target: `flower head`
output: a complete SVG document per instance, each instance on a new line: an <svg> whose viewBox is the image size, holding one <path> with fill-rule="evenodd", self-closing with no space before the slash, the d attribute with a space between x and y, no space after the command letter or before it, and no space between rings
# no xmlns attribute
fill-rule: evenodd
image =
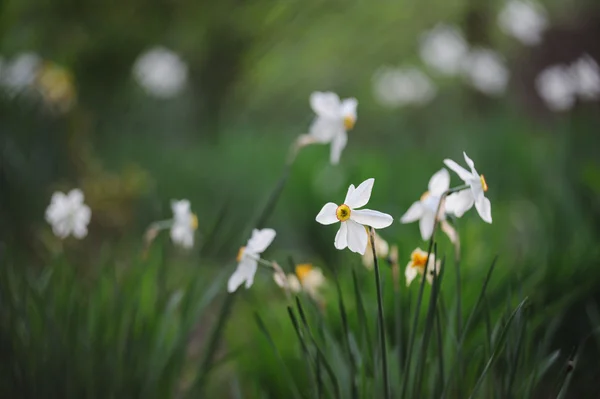
<svg viewBox="0 0 600 399"><path fill-rule="evenodd" d="M351 251L364 255L366 250L368 240L368 236L365 226L370 226L378 229L388 227L393 222L393 218L389 215L381 212L367 209L357 209L367 204L370 198L374 182L373 177L363 182L357 187L350 185L344 203L340 205L330 202L324 206L316 217L316 221L324 225L332 224L337 222L341 223L340 228L336 235L334 243L335 247L340 250L348 247Z"/></svg>
<svg viewBox="0 0 600 399"><path fill-rule="evenodd" d="M437 220L442 220L444 217L444 205L440 203L442 195L449 189L450 183L450 176L448 171L443 167L431 177L428 186L428 190L421 197L419 201L414 202L400 220L401 223L410 223L419 220L419 224L421 235L424 241L431 238L436 220L436 213L439 209L437 216Z"/></svg>
<svg viewBox="0 0 600 399"><path fill-rule="evenodd" d="M391 108L404 106L412 104L417 105L424 105L431 101L435 96L437 92L437 88L428 76L420 70L414 67L400 68L394 68L384 67L377 71L373 77L373 93L377 101L383 105Z"/></svg>
<svg viewBox="0 0 600 399"><path fill-rule="evenodd" d="M187 82L188 72L188 68L184 61L174 52L163 47L158 46L151 49L138 57L133 67L133 73L134 77L140 86L149 94L158 98L171 98L179 94L184 88Z"/></svg>
<svg viewBox="0 0 600 399"><path fill-rule="evenodd" d="M325 282L325 278L321 270L321 269L315 267L311 264L298 264L295 269L295 273L301 285L303 290L304 290L315 299L318 298L318 291Z"/></svg>
<svg viewBox="0 0 600 399"><path fill-rule="evenodd" d="M514 37L524 44L530 46L535 45L541 42L543 32L548 27L548 21L545 9L538 3L527 0L509 0L504 7L498 16L498 23L502 31L506 34Z"/></svg>
<svg viewBox="0 0 600 399"><path fill-rule="evenodd" d="M407 265L405 271L406 284L408 287L417 275L422 275L426 272L426 279L431 285L433 282L433 276L439 274L441 261L436 261L434 254L430 253L428 258L428 253L417 247L411 254L411 259Z"/></svg>
<svg viewBox="0 0 600 399"><path fill-rule="evenodd" d="M193 247L194 241L194 233L198 226L198 220L196 215L190 211L190 202L185 199L183 200L172 200L171 205L174 217L170 232L170 235L173 242L185 248L189 248Z"/></svg>
<svg viewBox="0 0 600 399"><path fill-rule="evenodd" d="M342 151L345 147L347 142L347 131L352 129L356 123L357 115L356 111L358 102L355 98L349 98L341 101L338 95L332 92L313 92L310 97L310 106L317 115L310 127L309 134L310 138L316 142L325 144L331 142L331 151L330 160L333 165L338 164Z"/></svg>
<svg viewBox="0 0 600 399"><path fill-rule="evenodd" d="M492 223L491 206L490 200L484 196L488 188L484 175L479 175L472 160L463 152L465 160L470 168L470 172L465 169L452 160L448 159L444 160L445 165L454 171L470 188L449 195L446 199L446 211L460 217L474 205L481 218L488 223Z"/></svg>
<svg viewBox="0 0 600 399"><path fill-rule="evenodd" d="M581 98L585 100L594 100L600 98L600 68L594 59L586 54L578 59L575 63L572 64L570 69L574 79L577 91Z"/></svg>
<svg viewBox="0 0 600 399"><path fill-rule="evenodd" d="M237 259L238 263L236 270L231 276L228 282L228 292L234 292L241 284L245 282L245 287L248 288L252 287L260 256L272 242L276 236L276 232L272 229L261 229L263 230L254 229L251 237L248 241L245 247L240 248Z"/></svg>
<svg viewBox="0 0 600 399"><path fill-rule="evenodd" d="M445 75L449 76L459 74L464 55L468 52L468 46L461 33L457 27L443 24L439 24L433 29L422 36L420 42L420 55L423 61L430 67Z"/></svg>
<svg viewBox="0 0 600 399"><path fill-rule="evenodd" d="M550 110L556 112L565 111L572 108L575 103L577 87L568 67L561 65L554 65L546 68L538 74L535 80L535 86L539 95Z"/></svg>
<svg viewBox="0 0 600 399"><path fill-rule="evenodd" d="M292 293L299 293L302 289L300 282L298 278L295 274L290 273L286 275L287 274L283 274L275 272L273 276L275 283L280 287Z"/></svg>
<svg viewBox="0 0 600 399"><path fill-rule="evenodd" d="M389 244L380 236L375 231L375 248L378 258L387 258L389 254ZM367 249L363 255L362 258L363 265L370 270L374 267L374 261L371 248L372 246L370 235L368 235L368 240Z"/></svg>
<svg viewBox="0 0 600 399"><path fill-rule="evenodd" d="M499 54L492 50L488 49L479 48L473 50L464 58L463 67L463 74L474 88L483 93L490 96L498 96L504 93L509 80L510 75L508 69L505 67L503 58Z"/></svg>
<svg viewBox="0 0 600 399"><path fill-rule="evenodd" d="M91 218L91 210L84 202L84 195L80 189L73 189L66 195L61 192L56 192L52 195L51 202L46 211L45 218L47 222L51 224L54 234L60 238L63 239L72 234L76 238L80 239L86 236L88 232L87 227Z"/></svg>

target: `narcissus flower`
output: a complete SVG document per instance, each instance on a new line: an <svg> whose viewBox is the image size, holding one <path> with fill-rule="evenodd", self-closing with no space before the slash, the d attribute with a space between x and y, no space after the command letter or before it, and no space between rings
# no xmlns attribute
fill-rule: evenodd
<svg viewBox="0 0 600 399"><path fill-rule="evenodd" d="M174 217L170 231L171 240L176 244L185 248L189 248L193 247L194 241L194 233L198 226L198 219L196 215L190 211L190 202L185 199L183 200L172 200L171 205Z"/></svg>
<svg viewBox="0 0 600 399"><path fill-rule="evenodd" d="M303 290L305 291L316 300L319 296L318 290L323 286L325 282L325 278L321 270L321 269L315 267L311 264L301 264L296 266L295 271L297 277L301 285Z"/></svg>
<svg viewBox="0 0 600 399"><path fill-rule="evenodd" d="M84 195L82 191L78 189L73 189L66 195L61 192L56 192L52 195L51 202L46 211L45 216L47 222L51 224L54 234L60 238L63 239L72 234L75 238L80 239L85 237L88 232L87 227L91 218L91 210L84 202Z"/></svg>
<svg viewBox="0 0 600 399"><path fill-rule="evenodd" d="M479 175L474 166L474 162L463 152L465 160L471 170L469 172L454 161L449 159L444 160L445 165L454 171L470 188L449 195L446 199L446 211L460 217L474 205L481 218L488 223L492 223L491 206L490 200L484 196L488 188L484 175Z"/></svg>
<svg viewBox="0 0 600 399"><path fill-rule="evenodd" d="M429 283L432 284L434 275L439 275L441 261L440 263L439 259L436 263L435 254L429 254L429 260L426 252L417 247L411 254L411 259L407 265L405 271L406 285L409 286L414 279L419 275L426 273L426 278Z"/></svg>
<svg viewBox="0 0 600 399"><path fill-rule="evenodd" d="M438 212L437 217L438 221L444 219L445 212L444 208L444 204L440 204L441 196L449 189L450 183L450 176L448 171L443 167L430 178L428 186L428 190L421 197L419 201L414 202L400 220L401 223L410 223L419 220L419 224L421 235L424 240L429 240L433 232L436 219L436 212Z"/></svg>
<svg viewBox="0 0 600 399"><path fill-rule="evenodd" d="M375 248L378 258L387 258L389 254L389 244L380 236L375 231ZM367 249L363 255L362 258L363 265L369 270L373 269L374 265L374 261L371 248L372 244L371 243L370 235L367 235L368 239Z"/></svg>
<svg viewBox="0 0 600 399"><path fill-rule="evenodd" d="M368 236L365 226L370 226L377 229L388 227L393 222L393 218L389 215L378 211L366 209L361 210L357 209L367 204L370 198L374 182L373 177L363 182L357 187L350 185L344 203L340 205L330 202L325 205L316 217L316 221L324 225L332 224L337 222L341 223L340 228L336 235L334 243L335 247L340 250L348 247L351 251L364 255L366 250L368 240Z"/></svg>
<svg viewBox="0 0 600 399"><path fill-rule="evenodd" d="M245 247L240 248L237 259L238 263L237 268L228 281L228 292L233 293L243 283L245 283L245 288L251 288L260 258L260 254L265 251L275 238L276 232L272 229L267 228L262 230L254 229L251 237Z"/></svg>
<svg viewBox="0 0 600 399"><path fill-rule="evenodd" d="M345 147L347 143L347 131L352 129L356 123L357 115L356 109L358 104L356 98L349 98L341 101L338 95L332 92L313 92L310 97L310 105L317 116L310 127L308 138L314 142L325 144L331 143L330 162L335 165L339 163L342 151Z"/></svg>

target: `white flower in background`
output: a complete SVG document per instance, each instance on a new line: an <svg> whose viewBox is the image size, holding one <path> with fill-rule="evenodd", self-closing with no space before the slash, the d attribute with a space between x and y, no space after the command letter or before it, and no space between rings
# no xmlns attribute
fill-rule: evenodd
<svg viewBox="0 0 600 399"><path fill-rule="evenodd" d="M419 275L426 273L426 280L431 284L433 284L433 279L434 275L439 275L441 263L438 259L436 263L435 255L430 252L428 260L428 253L418 248L411 253L411 259L407 265L405 271L406 285L409 286L414 279Z"/></svg>
<svg viewBox="0 0 600 399"><path fill-rule="evenodd" d="M582 99L587 100L594 100L600 98L600 69L595 60L586 54L578 59L575 63L573 63L570 69L575 83L575 89Z"/></svg>
<svg viewBox="0 0 600 399"><path fill-rule="evenodd" d="M0 76L0 83L10 95L14 95L30 87L34 82L38 69L41 64L41 59L36 53L30 52L19 53L12 61L4 63Z"/></svg>
<svg viewBox="0 0 600 399"><path fill-rule="evenodd" d="M356 189L354 185L350 185L343 204L340 205L330 202L324 206L316 217L316 221L324 225L340 222L340 228L336 235L334 244L337 249L341 250L347 247L353 252L364 255L367 246L368 236L365 226L370 226L377 229L388 227L392 224L393 219L390 215L377 211L366 209L361 210L357 209L367 204L370 198L374 182L373 177L360 184Z"/></svg>
<svg viewBox="0 0 600 399"><path fill-rule="evenodd" d="M276 232L272 229L267 228L262 230L254 229L251 237L245 247L240 248L237 259L238 263L237 268L228 281L228 292L233 293L240 285L245 282L245 288L251 288L260 258L260 254L265 251L275 238Z"/></svg>
<svg viewBox="0 0 600 399"><path fill-rule="evenodd" d="M428 190L421 197L419 201L414 202L400 220L401 223L411 223L419 220L419 224L421 235L423 240L429 240L433 232L436 219L436 212L438 212L437 220L444 219L445 210L443 204L440 205L441 196L450 188L450 176L448 171L443 167L431 177L428 186Z"/></svg>
<svg viewBox="0 0 600 399"><path fill-rule="evenodd" d="M449 76L459 74L463 57L468 53L468 45L457 27L443 24L438 24L435 28L422 35L420 41L420 55L422 59L428 66L445 75Z"/></svg>
<svg viewBox="0 0 600 399"><path fill-rule="evenodd" d="M198 220L196 215L191 212L190 202L185 199L181 200L171 200L171 206L174 216L170 232L171 239L174 243L188 249L193 247L194 241L194 233L198 226Z"/></svg>
<svg viewBox="0 0 600 399"><path fill-rule="evenodd" d="M379 103L388 107L398 107L411 104L419 105L423 105L429 102L435 97L437 90L435 86L428 76L418 69L411 67L405 69L399 68L386 68L381 69L374 74L373 79L373 90L374 96Z"/></svg>
<svg viewBox="0 0 600 399"><path fill-rule="evenodd" d="M46 221L51 224L54 234L60 238L63 239L72 234L75 238L79 239L83 238L87 235L88 231L87 227L91 218L91 210L84 202L84 196L81 190L77 189L73 189L66 195L61 192L56 192L52 195L51 202L46 210L45 217Z"/></svg>
<svg viewBox="0 0 600 399"><path fill-rule="evenodd" d="M466 163L470 168L469 172L454 161L449 159L444 160L445 165L456 173L470 188L448 195L446 199L446 212L455 214L458 217L462 217L462 215L474 205L481 218L488 223L492 223L491 206L490 200L484 196L488 188L484 175L479 175L472 160L463 152Z"/></svg>
<svg viewBox="0 0 600 399"><path fill-rule="evenodd" d="M380 236L375 231L375 248L378 258L387 258L389 254L389 244ZM372 245L369 233L368 236L368 240L367 249L362 256L362 261L364 266L370 271L374 266L374 261L372 253Z"/></svg>
<svg viewBox="0 0 600 399"><path fill-rule="evenodd" d="M357 115L357 100L354 98L345 99L341 101L338 95L332 92L313 92L309 99L311 108L317 115L310 127L309 134L306 136L309 141L324 144L331 143L330 162L334 165L338 164L343 150L347 143L347 131L352 129L356 123Z"/></svg>
<svg viewBox="0 0 600 399"><path fill-rule="evenodd" d="M548 26L548 18L545 10L539 3L526 0L508 0L498 16L498 23L502 31L506 34L514 37L524 44L530 46L535 45L541 42L543 32Z"/></svg>
<svg viewBox="0 0 600 399"><path fill-rule="evenodd" d="M56 111L63 113L68 111L73 107L76 102L77 92L73 75L65 68L55 63L46 61L40 67L36 76L35 85L46 105Z"/></svg>
<svg viewBox="0 0 600 399"><path fill-rule="evenodd" d="M463 67L463 74L471 85L482 93L492 96L498 96L504 93L509 79L509 70L505 67L503 58L497 53L489 49L478 48L471 51L464 60Z"/></svg>
<svg viewBox="0 0 600 399"><path fill-rule="evenodd" d="M562 65L555 65L546 68L537 75L535 82L535 86L538 93L549 109L556 112L564 111L572 108L575 102L577 89L571 73L567 67Z"/></svg>
<svg viewBox="0 0 600 399"><path fill-rule="evenodd" d="M313 267L313 264L301 264L296 266L295 272L302 287L302 289L315 299L319 299L319 289L325 284L326 280L320 268Z"/></svg>
<svg viewBox="0 0 600 399"><path fill-rule="evenodd" d="M275 283L280 287L292 293L298 293L303 289L298 278L296 275L291 273L287 274L288 275L275 272L273 276Z"/></svg>
<svg viewBox="0 0 600 399"><path fill-rule="evenodd" d="M148 94L152 95L159 98L171 98L179 94L184 88L186 84L188 75L188 68L184 61L174 52L163 47L154 47L138 57L133 66L133 75L139 85L146 90Z"/></svg>

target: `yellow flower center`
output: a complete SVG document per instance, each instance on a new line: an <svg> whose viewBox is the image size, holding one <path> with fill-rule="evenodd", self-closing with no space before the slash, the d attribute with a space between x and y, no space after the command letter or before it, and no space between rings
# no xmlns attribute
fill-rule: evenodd
<svg viewBox="0 0 600 399"><path fill-rule="evenodd" d="M480 175L480 180L482 187L482 188L485 193L488 189L488 186L485 179L484 174Z"/></svg>
<svg viewBox="0 0 600 399"><path fill-rule="evenodd" d="M196 230L198 227L198 220L197 215L192 213L191 216L190 224L193 230Z"/></svg>
<svg viewBox="0 0 600 399"><path fill-rule="evenodd" d="M341 222L343 222L349 219L350 217L350 213L351 213L350 209L347 205L343 204L336 209L336 215L337 219Z"/></svg>
<svg viewBox="0 0 600 399"><path fill-rule="evenodd" d="M354 117L349 115L344 117L344 126L346 130L350 130L353 129L354 126L356 121Z"/></svg>
<svg viewBox="0 0 600 399"><path fill-rule="evenodd" d="M419 250L415 250L411 255L412 267L421 268L419 269L424 269L427 262L427 253L424 252Z"/></svg>
<svg viewBox="0 0 600 399"><path fill-rule="evenodd" d="M420 198L420 201L424 201L427 197L428 198L430 194L429 191L425 191L427 192L424 192Z"/></svg>
<svg viewBox="0 0 600 399"><path fill-rule="evenodd" d="M246 248L245 246L241 246L239 250L237 256L236 261L239 262L242 260L243 255Z"/></svg>
<svg viewBox="0 0 600 399"><path fill-rule="evenodd" d="M297 276L301 283L302 283L305 278L309 275L313 268L312 264L306 263L308 264L300 264L296 266L295 271Z"/></svg>

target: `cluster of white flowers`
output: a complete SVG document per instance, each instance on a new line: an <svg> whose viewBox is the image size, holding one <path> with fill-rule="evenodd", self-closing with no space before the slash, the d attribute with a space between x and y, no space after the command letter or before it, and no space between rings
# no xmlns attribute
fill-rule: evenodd
<svg viewBox="0 0 600 399"><path fill-rule="evenodd" d="M600 98L600 69L597 62L590 56L585 54L570 65L553 65L546 68L540 72L536 79L535 84L538 93L549 109L556 112L566 111L573 107L578 97L584 101L592 101Z"/></svg>
<svg viewBox="0 0 600 399"><path fill-rule="evenodd" d="M393 108L411 105L424 105L430 102L435 96L437 92L437 88L429 77L420 70L414 67L399 68L385 67L377 71L373 77L373 94L376 100L385 107Z"/></svg>
<svg viewBox="0 0 600 399"><path fill-rule="evenodd" d="M159 98L165 99L175 97L183 91L187 82L188 72L188 68L185 62L174 52L164 47L159 46L150 49L138 57L133 66L133 75L138 84L150 95Z"/></svg>

